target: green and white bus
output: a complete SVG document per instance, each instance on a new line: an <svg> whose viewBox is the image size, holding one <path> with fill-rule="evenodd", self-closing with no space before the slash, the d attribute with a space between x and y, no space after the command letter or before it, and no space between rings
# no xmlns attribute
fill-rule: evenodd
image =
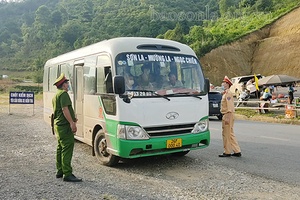
<svg viewBox="0 0 300 200"><path fill-rule="evenodd" d="M193 50L186 45L174 41L150 38L136 37L124 37L102 41L58 56L47 61L44 66L43 89L44 113L44 120L50 124L52 111L52 99L56 92L56 88L53 84L58 76L63 72L70 81L70 88L69 92L78 121L77 128L76 139L91 146L94 154L103 165L112 166L118 163L121 158L134 158L167 154L182 156L193 150L207 147L210 142L210 137L208 113L208 97L209 81L205 79L199 62ZM151 87L146 88L139 86L145 65L149 69L147 82ZM170 73L174 74L180 84L170 85L168 77ZM128 76L131 80L131 88L126 88Z"/></svg>

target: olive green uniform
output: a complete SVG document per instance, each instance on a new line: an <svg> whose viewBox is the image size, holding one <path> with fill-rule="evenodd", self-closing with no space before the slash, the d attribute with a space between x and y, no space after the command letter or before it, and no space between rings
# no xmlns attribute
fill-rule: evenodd
<svg viewBox="0 0 300 200"><path fill-rule="evenodd" d="M74 122L76 120L71 100L67 92L61 89L58 89L56 95L52 100L53 107L54 113L54 128L58 141L56 157L56 163L57 171L61 173L61 172L67 177L72 174L72 170L71 163L73 153L74 145L74 135L70 126L70 124L63 114L62 108L67 106Z"/></svg>

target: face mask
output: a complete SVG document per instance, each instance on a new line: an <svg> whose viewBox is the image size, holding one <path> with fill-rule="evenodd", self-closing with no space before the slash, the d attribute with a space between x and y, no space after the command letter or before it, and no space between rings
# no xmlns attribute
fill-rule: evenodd
<svg viewBox="0 0 300 200"><path fill-rule="evenodd" d="M134 80L128 80L128 83L131 87L134 83Z"/></svg>
<svg viewBox="0 0 300 200"><path fill-rule="evenodd" d="M71 91L71 87L69 83L68 86L68 91Z"/></svg>
<svg viewBox="0 0 300 200"><path fill-rule="evenodd" d="M225 90L225 89L224 85L221 85L221 89L224 90Z"/></svg>

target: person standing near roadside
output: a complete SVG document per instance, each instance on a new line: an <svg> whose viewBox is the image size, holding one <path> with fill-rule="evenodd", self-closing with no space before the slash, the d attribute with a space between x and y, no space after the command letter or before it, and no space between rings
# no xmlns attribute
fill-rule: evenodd
<svg viewBox="0 0 300 200"><path fill-rule="evenodd" d="M77 130L75 114L72 107L72 103L70 97L68 93L69 84L69 80L65 76L63 72L56 80L54 84L57 88L57 92L52 101L53 108L54 128L58 142L56 156L56 165L57 169L56 178L63 178L63 181L72 182L79 182L83 180L74 176L72 172L71 162L73 154L74 144L74 135Z"/></svg>
<svg viewBox="0 0 300 200"><path fill-rule="evenodd" d="M222 133L224 150L223 154L219 155L219 157L231 157L229 156L241 157L241 150L236 139L233 129L234 121L234 111L235 113L234 105L234 101L233 96L229 89L232 84L232 83L226 75L223 80L222 87L224 87L224 91L221 102L221 113L223 114L222 123Z"/></svg>
<svg viewBox="0 0 300 200"><path fill-rule="evenodd" d="M296 91L298 91L293 88L293 84L289 84L288 91L288 103L291 104L292 104L294 97L294 92Z"/></svg>

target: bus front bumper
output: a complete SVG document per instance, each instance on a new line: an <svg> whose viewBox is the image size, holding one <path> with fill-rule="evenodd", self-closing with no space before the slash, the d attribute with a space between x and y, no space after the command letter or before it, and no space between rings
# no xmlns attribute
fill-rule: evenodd
<svg viewBox="0 0 300 200"><path fill-rule="evenodd" d="M206 130L206 132L195 134L190 133L173 136L152 138L148 140L118 140L118 148L117 153L119 157L124 158L134 158L150 156L160 155L186 151L199 149L208 147L210 142L210 132ZM180 145L170 146L169 142L177 141L180 140Z"/></svg>

